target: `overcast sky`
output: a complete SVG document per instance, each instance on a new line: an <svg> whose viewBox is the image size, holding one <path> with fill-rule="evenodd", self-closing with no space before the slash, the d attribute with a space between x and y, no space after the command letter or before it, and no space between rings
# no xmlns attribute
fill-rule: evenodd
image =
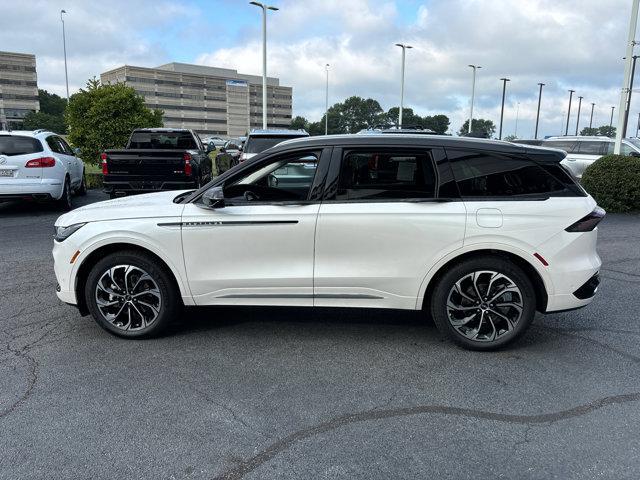
<svg viewBox="0 0 640 480"><path fill-rule="evenodd" d="M416 47L407 53L405 104L421 115L444 113L452 118L452 129L457 131L468 114L471 85L470 63L479 64L475 116L499 121L502 76L509 77L503 134L513 134L516 127L516 110L519 101L518 137L533 137L539 82L544 82L540 133L546 135L563 133L570 87L584 98L580 126L588 125L591 102L596 103L594 125L608 124L612 105L618 105L631 0L409 0L395 1L337 0L270 0L280 11L270 12L268 20L268 73L293 87L294 113L318 121L324 110L324 64L330 63L330 104L352 95L376 98L385 109L399 104L401 52L394 44L402 41ZM67 9L66 22L70 89L74 91L83 86L88 78L123 64L152 67L175 60L236 69L243 73L261 74L261 26L259 9L243 0L45 0L0 0L0 50L35 53L40 87L64 95L64 77L60 9ZM640 95L636 95L631 111L633 128L640 110ZM575 131L577 101L573 104L570 131Z"/></svg>

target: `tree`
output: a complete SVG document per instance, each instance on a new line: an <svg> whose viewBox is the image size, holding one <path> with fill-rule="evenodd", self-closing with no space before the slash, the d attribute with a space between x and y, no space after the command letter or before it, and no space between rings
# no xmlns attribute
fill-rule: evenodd
<svg viewBox="0 0 640 480"><path fill-rule="evenodd" d="M594 128L586 127L582 129L580 133L581 136L594 136L599 134L599 130L598 128Z"/></svg>
<svg viewBox="0 0 640 480"><path fill-rule="evenodd" d="M600 126L597 130L597 135L607 136L612 138L616 136L616 128L615 126L603 125L605 126Z"/></svg>
<svg viewBox="0 0 640 480"><path fill-rule="evenodd" d="M296 116L291 122L290 127L292 129L303 129L308 131L309 124L308 120L304 117L300 116Z"/></svg>
<svg viewBox="0 0 640 480"><path fill-rule="evenodd" d="M66 99L63 98L55 94L50 93L45 90L39 89L38 94L40 106L40 112L52 115L63 115L66 107Z"/></svg>
<svg viewBox="0 0 640 480"><path fill-rule="evenodd" d="M423 117L423 127L430 129L434 131L438 134L445 134L448 130L450 125L450 121L448 117L442 113L438 115L430 116Z"/></svg>
<svg viewBox="0 0 640 480"><path fill-rule="evenodd" d="M55 115L48 113L41 112L29 112L25 117L22 126L25 130L30 130L43 129L60 134L66 133L66 127L63 115Z"/></svg>
<svg viewBox="0 0 640 480"><path fill-rule="evenodd" d="M363 129L372 128L381 122L383 111L380 105L377 101L370 98L366 99L356 96L348 97L343 103L334 104L329 110L329 126L333 124L334 128L330 129L330 133L356 133Z"/></svg>
<svg viewBox="0 0 640 480"><path fill-rule="evenodd" d="M466 120L457 135L463 136L467 136L483 138L491 138L494 134L496 128L494 124L491 120L479 119L473 119L472 123L471 134L468 133L469 122L470 121Z"/></svg>
<svg viewBox="0 0 640 480"><path fill-rule="evenodd" d="M64 113L66 106L66 100L55 94L51 94L45 90L38 89L38 97L40 105L40 112L31 112L26 115L23 123L21 127L28 130L45 129L60 134L66 133L66 126L64 118Z"/></svg>
<svg viewBox="0 0 640 480"><path fill-rule="evenodd" d="M98 79L92 78L87 83L86 88L73 95L66 110L65 115L69 130L69 139L75 146L80 148L82 157L86 160L94 163L98 163L100 153L106 149L124 147L133 129L162 127L162 110L152 110L145 106L143 97L137 94L133 88L120 83L105 85L101 85Z"/></svg>
<svg viewBox="0 0 640 480"><path fill-rule="evenodd" d="M512 134L508 135L507 135L502 139L505 141L509 142L513 142L513 141L518 139L518 137L516 135Z"/></svg>

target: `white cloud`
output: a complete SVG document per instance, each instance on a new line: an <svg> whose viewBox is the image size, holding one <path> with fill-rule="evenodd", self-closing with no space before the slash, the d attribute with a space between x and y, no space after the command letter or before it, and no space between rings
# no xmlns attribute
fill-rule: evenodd
<svg viewBox="0 0 640 480"><path fill-rule="evenodd" d="M509 77L504 133L514 133L516 102L520 102L519 135L533 135L539 81L545 83L540 124L542 134L559 134L568 99L567 89L572 88L585 97L581 125L587 124L591 101L596 103L595 125L609 124L610 105L617 106L630 4L628 0L458 0L432 0L428 2L369 0L272 0L281 10L269 14L269 74L294 87L294 112L316 121L324 111L324 64L330 63L330 102L340 101L351 95L377 98L385 109L399 103L400 50L393 43L406 41L416 47L407 54L405 103L421 114L447 113L456 132L468 114L471 75L467 63L483 65L478 75L476 114L498 121L502 76ZM36 2L11 3L0 18L0 43L3 49L37 53L40 85L62 94L64 82L60 36L59 8L67 8L70 77L73 89L80 87L87 78L124 63L151 66L173 60L167 52L175 50L175 38L202 35L202 30L188 27L196 24L201 12L187 1L117 0L101 3L76 0L53 0ZM235 18L219 17L218 24L205 26L214 32L210 43L216 45L215 31L234 32L224 46L206 51L185 51L183 57L201 63L238 69L244 73L261 74L261 37L259 11L244 1L220 2L220 6L239 12ZM637 115L640 99L636 93L631 115ZM571 122L575 130L575 102ZM28 17L29 29L23 28Z"/></svg>

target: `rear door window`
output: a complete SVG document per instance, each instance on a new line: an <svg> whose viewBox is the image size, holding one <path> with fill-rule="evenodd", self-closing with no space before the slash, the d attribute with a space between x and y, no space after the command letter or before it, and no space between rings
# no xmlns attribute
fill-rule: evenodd
<svg viewBox="0 0 640 480"><path fill-rule="evenodd" d="M577 147L577 142L572 140L547 140L542 144L543 146L563 150L568 153L573 153Z"/></svg>
<svg viewBox="0 0 640 480"><path fill-rule="evenodd" d="M608 142L600 141L578 141L577 144L577 154L594 155L603 155L606 148Z"/></svg>
<svg viewBox="0 0 640 480"><path fill-rule="evenodd" d="M343 155L339 177L339 184L336 200L352 200L361 201L417 199L430 199L435 197L436 174L430 152L426 151L416 151L397 149L359 150L346 150Z"/></svg>
<svg viewBox="0 0 640 480"><path fill-rule="evenodd" d="M567 188L557 179L539 165L525 157L513 156L491 152L446 149L461 195L465 198L513 199L515 197L532 197L556 195L564 195L568 193Z"/></svg>
<svg viewBox="0 0 640 480"><path fill-rule="evenodd" d="M62 144L59 142L57 137L55 136L50 136L46 138L47 143L49 147L54 153L65 154Z"/></svg>
<svg viewBox="0 0 640 480"><path fill-rule="evenodd" d="M0 135L0 155L11 156L23 155L33 153L42 152L43 148L40 141L34 138L11 135Z"/></svg>

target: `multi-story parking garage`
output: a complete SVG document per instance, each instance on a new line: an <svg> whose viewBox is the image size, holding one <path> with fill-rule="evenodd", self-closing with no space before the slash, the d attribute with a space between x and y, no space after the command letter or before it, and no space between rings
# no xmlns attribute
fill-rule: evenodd
<svg viewBox="0 0 640 480"><path fill-rule="evenodd" d="M0 130L7 129L19 129L26 115L30 112L39 111L39 106L35 55L0 51Z"/></svg>
<svg viewBox="0 0 640 480"><path fill-rule="evenodd" d="M237 136L244 135L252 128L262 127L262 76L239 74L236 70L178 63L172 63L153 68L146 68L126 65L100 74L102 84L121 82L132 86L139 94L143 96L148 107L164 110L163 120L166 127L185 128L193 129L201 134L211 134L227 136ZM280 85L278 78L267 77L267 117L269 127L284 128L290 126L292 107L292 88Z"/></svg>

